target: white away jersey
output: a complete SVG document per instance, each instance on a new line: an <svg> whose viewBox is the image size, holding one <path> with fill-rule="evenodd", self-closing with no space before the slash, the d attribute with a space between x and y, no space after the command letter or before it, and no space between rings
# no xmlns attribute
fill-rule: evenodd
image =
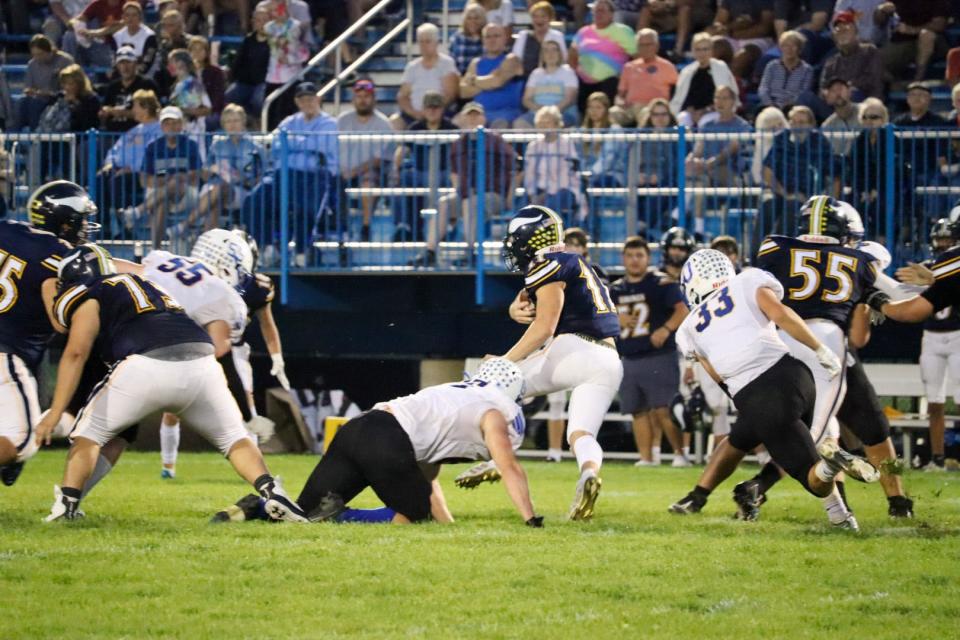
<svg viewBox="0 0 960 640"><path fill-rule="evenodd" d="M216 320L225 321L230 326L231 340L235 343L241 340L246 325L247 307L239 293L200 261L163 251L152 251L143 259L144 277L159 286L183 307L187 315L202 327Z"/></svg>
<svg viewBox="0 0 960 640"><path fill-rule="evenodd" d="M433 463L455 460L485 460L490 458L480 427L482 417L491 409L499 411L508 423L508 434L515 451L522 444L525 426L523 415L518 405L497 388L490 386L480 386L464 382L439 385L425 388L418 393L375 405L374 409L389 409L410 438L418 461Z"/></svg>
<svg viewBox="0 0 960 640"><path fill-rule="evenodd" d="M708 361L728 386L731 396L735 394L788 353L789 349L778 335L776 325L763 314L756 302L756 293L759 288L766 287L772 290L779 300L783 295L783 286L768 272L754 268L745 270L729 281L728 285L702 304L692 309L677 332L678 349L688 358L699 355Z"/></svg>

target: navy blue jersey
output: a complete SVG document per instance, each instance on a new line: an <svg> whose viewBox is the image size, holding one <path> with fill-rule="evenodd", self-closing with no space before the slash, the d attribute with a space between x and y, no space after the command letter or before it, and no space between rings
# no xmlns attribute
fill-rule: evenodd
<svg viewBox="0 0 960 640"><path fill-rule="evenodd" d="M937 311L925 321L923 327L925 331L940 332L950 332L960 330L960 305L951 305ZM923 262L924 266L932 270L941 257L940 255L937 258Z"/></svg>
<svg viewBox="0 0 960 640"><path fill-rule="evenodd" d="M624 328L619 331L618 348L622 357L633 358L675 349L675 341L673 333L660 349L654 348L650 340L651 333L663 325L674 314L677 303L683 303L683 297L679 285L665 273L650 269L639 282L628 282L624 277L611 284L610 293L619 313L637 316L637 324L632 328Z"/></svg>
<svg viewBox="0 0 960 640"><path fill-rule="evenodd" d="M97 341L97 348L104 362L113 363L133 354L140 354L165 347L189 343L213 343L206 331L189 318L177 303L149 281L132 274L119 274L102 279L89 286L77 285L66 290L56 298L54 307L58 321L67 328L74 312L87 300L96 300L99 304L100 331Z"/></svg>
<svg viewBox="0 0 960 640"><path fill-rule="evenodd" d="M563 307L555 334L570 333L582 333L598 339L619 335L619 323L615 307L606 286L598 277L595 271L579 255L563 252L545 253L543 260L530 266L525 278L525 287L532 302L536 305L536 291L542 286L555 282L565 282Z"/></svg>
<svg viewBox="0 0 960 640"><path fill-rule="evenodd" d="M873 257L864 252L837 244L814 243L783 236L770 236L762 243L758 252L756 266L773 274L785 289L784 303L804 319L821 318L833 321L847 332L854 307L863 300L876 279L876 274Z"/></svg>
<svg viewBox="0 0 960 640"><path fill-rule="evenodd" d="M69 245L51 233L35 229L27 224L11 221L0 221L0 350L18 356L29 368L34 369L39 365L47 343L54 332L43 304L41 290L43 282L51 278L56 279L60 260L70 249Z"/></svg>
<svg viewBox="0 0 960 640"><path fill-rule="evenodd" d="M273 282L268 276L258 273L249 276L249 280L243 290L242 298L248 309L248 317L252 318L254 313L267 306L273 301L275 294Z"/></svg>
<svg viewBox="0 0 960 640"><path fill-rule="evenodd" d="M939 256L931 268L934 275L934 283L920 295L926 298L934 307L935 311L939 312L951 306L960 305L960 246L950 249Z"/></svg>

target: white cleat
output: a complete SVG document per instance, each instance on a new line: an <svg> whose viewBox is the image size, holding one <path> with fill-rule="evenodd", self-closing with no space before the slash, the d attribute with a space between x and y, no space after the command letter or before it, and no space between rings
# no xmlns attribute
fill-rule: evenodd
<svg viewBox="0 0 960 640"><path fill-rule="evenodd" d="M474 488L483 483L488 482L492 483L497 482L501 479L501 475L495 463L491 460L478 463L469 469L456 476L454 482L459 488L470 489Z"/></svg>
<svg viewBox="0 0 960 640"><path fill-rule="evenodd" d="M587 472L583 474L578 482L574 499L568 516L570 520L589 520L594 514L594 507L599 494L602 483L601 479L592 472Z"/></svg>
<svg viewBox="0 0 960 640"><path fill-rule="evenodd" d="M823 461L836 473L843 472L853 479L868 483L876 482L880 477L880 472L869 462L842 449L835 440L829 439L818 445L817 450Z"/></svg>
<svg viewBox="0 0 960 640"><path fill-rule="evenodd" d="M44 522L53 522L57 520L72 520L81 518L85 516L84 512L78 508L79 501L68 498L63 495L60 486L54 485L54 495L55 499L49 515L44 518Z"/></svg>
<svg viewBox="0 0 960 640"><path fill-rule="evenodd" d="M854 515L851 512L844 520L836 523L830 523L834 528L849 530L858 533L860 532L860 527Z"/></svg>
<svg viewBox="0 0 960 640"><path fill-rule="evenodd" d="M685 468L693 466L691 462L683 455L675 455L671 463L671 467L676 468Z"/></svg>
<svg viewBox="0 0 960 640"><path fill-rule="evenodd" d="M641 459L634 464L635 467L655 467L660 465L657 462L645 460Z"/></svg>
<svg viewBox="0 0 960 640"><path fill-rule="evenodd" d="M272 482L260 491L261 497L265 500L264 509L270 519L277 521L283 521L301 523L309 522L306 515L296 502L289 497L283 488L279 477L275 477Z"/></svg>

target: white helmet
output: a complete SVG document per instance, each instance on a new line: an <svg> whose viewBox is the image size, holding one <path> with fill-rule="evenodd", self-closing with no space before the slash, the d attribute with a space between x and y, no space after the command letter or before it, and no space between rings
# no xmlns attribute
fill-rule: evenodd
<svg viewBox="0 0 960 640"><path fill-rule="evenodd" d="M701 249L692 254L683 266L681 274L681 284L688 306L696 306L708 299L711 295L725 286L736 274L734 266L727 256L721 252L713 249Z"/></svg>
<svg viewBox="0 0 960 640"><path fill-rule="evenodd" d="M843 212L847 219L847 226L850 241L855 244L863 240L865 233L865 229L862 218L857 209L850 204L844 201L837 201L838 210Z"/></svg>
<svg viewBox="0 0 960 640"><path fill-rule="evenodd" d="M512 400L519 403L522 399L525 391L525 380L519 367L514 363L504 358L493 358L484 362L476 373L470 380L470 382L480 381L495 386L506 394Z"/></svg>
<svg viewBox="0 0 960 640"><path fill-rule="evenodd" d="M201 261L215 270L218 276L234 287L240 283L244 275L252 272L253 260L249 245L238 235L224 229L213 229L200 235L192 249L190 257Z"/></svg>

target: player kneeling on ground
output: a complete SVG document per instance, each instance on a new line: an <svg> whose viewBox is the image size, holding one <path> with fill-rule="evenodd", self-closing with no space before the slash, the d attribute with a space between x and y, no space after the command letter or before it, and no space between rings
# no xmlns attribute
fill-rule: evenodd
<svg viewBox="0 0 960 640"><path fill-rule="evenodd" d="M754 268L736 275L729 259L717 250L706 249L694 253L683 268L681 282L691 312L676 334L679 348L686 357L699 361L712 378L727 387L740 414L728 437L717 449L693 491L669 508L673 513L684 514L700 512L712 490L732 474L747 452L763 444L778 465L818 498L833 492L835 476L842 471L856 479L873 483L880 475L871 464L840 449L831 439L816 449L810 430L816 392L813 376L807 366L789 354L789 349L777 333L777 326L816 353L819 363L832 376L839 375L843 367L836 355L819 341L797 314L781 303L784 288L770 273Z"/></svg>
<svg viewBox="0 0 960 640"><path fill-rule="evenodd" d="M297 502L311 521L348 521L410 523L432 519L442 522L453 522L437 478L441 464L493 458L501 472L507 492L528 526L541 527L543 518L534 514L525 473L513 453L523 442L524 419L518 403L523 397L524 381L520 369L511 362L500 358L486 361L473 377L463 382L428 387L415 394L375 405L373 409L347 422L340 430L305 484ZM289 506L284 502L250 495L214 517L214 521L264 519L264 512L277 520L284 517ZM369 486L387 507L373 510L347 509L347 503Z"/></svg>
<svg viewBox="0 0 960 640"><path fill-rule="evenodd" d="M150 414L166 410L182 416L227 457L240 476L255 486L261 495L275 504L285 505L284 519L306 521L303 515L268 470L257 447L247 435L240 412L227 387L222 370L213 356L214 350L210 336L184 314L182 308L151 282L132 274L118 274L109 253L95 245L84 245L69 252L61 261L58 272L58 295L53 307L59 330L68 332L68 341L60 362L52 406L37 428L37 443L48 442L77 387L85 364L96 342L104 362L114 363L109 373L94 390L74 424L62 488L55 487L55 501L46 520L73 519L80 515L79 506L83 491L97 463L101 447Z"/></svg>

